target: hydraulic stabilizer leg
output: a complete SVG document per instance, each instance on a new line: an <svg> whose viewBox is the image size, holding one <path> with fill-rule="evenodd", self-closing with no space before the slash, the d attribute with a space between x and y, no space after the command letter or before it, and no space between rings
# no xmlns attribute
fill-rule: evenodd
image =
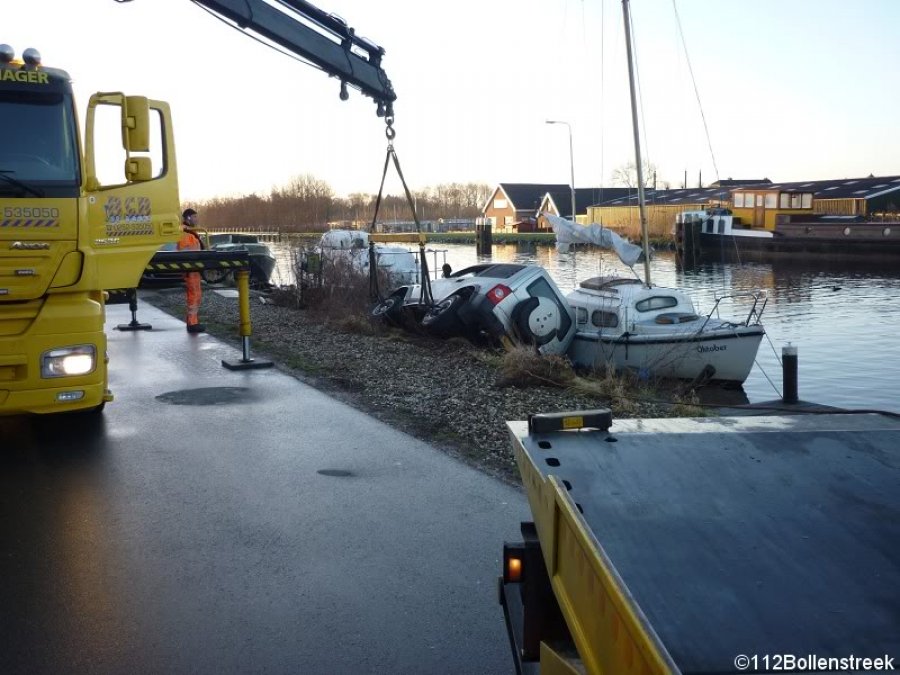
<svg viewBox="0 0 900 675"><path fill-rule="evenodd" d="M232 370L255 369L265 368L273 366L273 362L265 360L255 360L250 357L250 341L251 329L249 291L249 269L242 269L237 271L236 276L239 298L240 333L242 344L242 359L238 361L222 361L223 366Z"/></svg>
<svg viewBox="0 0 900 675"><path fill-rule="evenodd" d="M152 330L152 325L138 322L136 314L137 310L137 292L135 288L128 289L129 310L131 310L132 318L131 322L127 324L119 324L116 329L122 331Z"/></svg>

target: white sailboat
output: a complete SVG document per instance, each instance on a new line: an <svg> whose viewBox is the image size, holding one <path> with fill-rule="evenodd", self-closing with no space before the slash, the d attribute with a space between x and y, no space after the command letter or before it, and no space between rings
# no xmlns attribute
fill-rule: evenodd
<svg viewBox="0 0 900 675"><path fill-rule="evenodd" d="M748 314L739 320L724 320L717 316L720 302L729 296L717 298L715 305L707 315L698 314L689 295L682 290L652 286L651 282L649 244L634 76L629 8L629 0L623 0L623 5L642 239L644 278L595 277L585 281L566 297L576 314L576 333L567 353L574 364L583 367L600 368L610 364L617 370L632 370L646 376L695 380L699 379L743 383L749 374L765 332L760 320L766 301L765 292L759 291L737 295L747 298ZM585 228L584 237L599 245L615 248L621 259L631 268L639 260L633 244L606 241L609 230L595 224ZM548 216L560 242L578 241L577 226L562 219Z"/></svg>

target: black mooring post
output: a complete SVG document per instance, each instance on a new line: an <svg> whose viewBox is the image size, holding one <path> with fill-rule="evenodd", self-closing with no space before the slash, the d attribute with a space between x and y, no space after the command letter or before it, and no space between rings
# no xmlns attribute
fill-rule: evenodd
<svg viewBox="0 0 900 675"><path fill-rule="evenodd" d="M798 394L798 356L797 347L789 344L782 349L783 380L783 402L790 404L798 403L799 399Z"/></svg>
<svg viewBox="0 0 900 675"><path fill-rule="evenodd" d="M490 255L492 252L492 224L484 222L476 225L476 255Z"/></svg>
<svg viewBox="0 0 900 675"><path fill-rule="evenodd" d="M137 311L137 293L135 288L128 289L129 309L131 310L132 318L131 322L127 324L118 324L117 329L121 331L152 330L152 326L150 324L140 323L137 319L136 313Z"/></svg>

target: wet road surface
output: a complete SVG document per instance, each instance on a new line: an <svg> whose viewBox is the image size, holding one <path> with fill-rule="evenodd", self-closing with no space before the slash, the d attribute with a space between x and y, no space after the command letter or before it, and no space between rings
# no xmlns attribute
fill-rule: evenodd
<svg viewBox="0 0 900 675"><path fill-rule="evenodd" d="M518 521L530 518L524 495L274 369L236 372L222 368L221 359L237 360L241 353L208 336L188 336L183 323L143 303L138 318L153 325L152 332L123 333L110 328L131 319L125 305L109 306L111 387L117 399L96 419L0 417L0 673L510 673L513 667L495 587L503 542L518 537Z"/></svg>

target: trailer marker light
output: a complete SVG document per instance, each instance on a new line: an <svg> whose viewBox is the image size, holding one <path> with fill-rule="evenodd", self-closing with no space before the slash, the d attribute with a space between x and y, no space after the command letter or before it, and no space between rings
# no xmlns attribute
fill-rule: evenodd
<svg viewBox="0 0 900 675"><path fill-rule="evenodd" d="M521 581L522 573L522 562L521 558L515 557L508 557L506 563L506 581L513 583L517 583Z"/></svg>
<svg viewBox="0 0 900 675"><path fill-rule="evenodd" d="M524 561L526 554L526 546L522 543L505 543L503 549L503 561L502 566L504 583L521 583L523 576Z"/></svg>

